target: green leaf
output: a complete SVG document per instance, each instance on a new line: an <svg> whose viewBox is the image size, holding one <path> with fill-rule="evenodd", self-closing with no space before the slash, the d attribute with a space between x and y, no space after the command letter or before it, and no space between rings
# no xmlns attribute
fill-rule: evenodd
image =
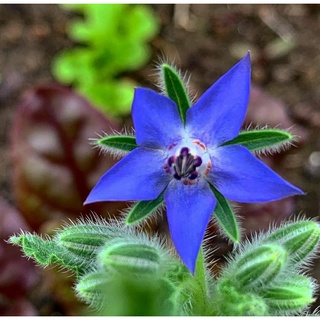
<svg viewBox="0 0 320 320"><path fill-rule="evenodd" d="M261 129L259 130L243 131L235 138L223 144L224 146L229 145L238 144L247 147L249 150L254 151L266 148L273 147L279 147L282 145L284 145L294 138L290 133L285 131L277 129Z"/></svg>
<svg viewBox="0 0 320 320"><path fill-rule="evenodd" d="M171 99L177 104L182 122L185 124L186 118L186 113L191 104L187 92L186 88L182 80L177 72L172 67L167 64L162 64L162 70L165 88L167 96Z"/></svg>
<svg viewBox="0 0 320 320"><path fill-rule="evenodd" d="M97 108L101 110L105 113L114 117L122 115L127 115L131 112L131 107L134 94L134 87L137 85L131 81L117 80L118 81L105 79L97 84L94 80L90 84L83 82L84 86L79 86L79 91L88 98L93 105ZM93 69L92 72L93 75Z"/></svg>
<svg viewBox="0 0 320 320"><path fill-rule="evenodd" d="M67 84L71 84L78 87L80 83L83 85L87 85L95 81L96 77L96 72L93 66L94 57L90 51L86 48L76 48L72 50L65 50L61 52L56 56L51 65L53 74L60 83Z"/></svg>
<svg viewBox="0 0 320 320"><path fill-rule="evenodd" d="M148 42L159 31L159 25L152 8L144 5L119 4L88 4L63 6L64 8L81 13L70 20L67 29L68 35L77 45L73 48L67 49L57 55L52 64L52 72L58 80L66 84L70 84L83 95L97 108L101 110L106 114L116 117L130 114L133 95L133 88L136 84L121 76L129 71L135 71L142 67L149 60L151 53Z"/></svg>
<svg viewBox="0 0 320 320"><path fill-rule="evenodd" d="M150 215L157 210L157 209L163 202L163 192L159 197L154 200L144 201L137 202L130 210L126 219L126 224L129 225L136 223L146 218Z"/></svg>
<svg viewBox="0 0 320 320"><path fill-rule="evenodd" d="M211 187L211 188L217 200L217 202L216 207L214 211L214 215L217 220L219 225L224 231L229 238L235 242L238 243L240 239L240 235L238 225L233 211L232 208L229 203L221 193L212 186Z"/></svg>
<svg viewBox="0 0 320 320"><path fill-rule="evenodd" d="M129 152L137 148L135 137L131 136L119 135L116 136L106 136L102 138L101 138L96 141L99 146L118 150Z"/></svg>
<svg viewBox="0 0 320 320"><path fill-rule="evenodd" d="M149 39L153 37L159 30L159 26L157 20L154 13L151 8L152 7L146 6L137 5L135 6L131 6L131 14L127 16L124 22L127 24L128 32L130 32L130 36L136 41L141 42Z"/></svg>

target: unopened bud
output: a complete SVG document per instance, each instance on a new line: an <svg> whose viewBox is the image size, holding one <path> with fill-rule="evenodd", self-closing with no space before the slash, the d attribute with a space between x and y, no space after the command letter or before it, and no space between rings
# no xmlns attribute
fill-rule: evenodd
<svg viewBox="0 0 320 320"><path fill-rule="evenodd" d="M313 296L314 286L312 282L308 277L300 275L293 275L289 279L278 283L267 289L262 293L262 297L264 298L266 303L269 307L272 315L284 315L297 313L302 311L311 303L315 300L312 296Z"/></svg>
<svg viewBox="0 0 320 320"><path fill-rule="evenodd" d="M158 248L154 247L149 244L140 243L136 243L122 239L115 239L107 243L99 253L97 257L98 261L102 268L108 268L112 267L117 270L122 271L126 271L138 273L151 273L155 272L159 269L160 265L161 257Z"/></svg>
<svg viewBox="0 0 320 320"><path fill-rule="evenodd" d="M56 235L55 239L59 245L67 249L77 255L77 256L91 258L97 251L99 249L103 246L106 241L112 239L116 234L115 228L102 224L98 225L88 224L89 225L82 224L80 225L73 225L64 229Z"/></svg>
<svg viewBox="0 0 320 320"><path fill-rule="evenodd" d="M277 276L282 269L286 262L287 258L287 254L285 250L280 246L275 244L266 244L254 248L242 254L238 260L233 264L234 271L233 275L235 283L237 283L239 287L253 287L270 282Z"/></svg>
<svg viewBox="0 0 320 320"><path fill-rule="evenodd" d="M80 299L93 306L98 307L102 306L103 302L105 288L112 279L110 275L103 271L97 271L99 272L94 272L87 274L81 278L75 287L75 290Z"/></svg>
<svg viewBox="0 0 320 320"><path fill-rule="evenodd" d="M296 263L300 262L316 250L318 244L320 239L320 225L313 221L306 220L302 221L294 222L283 227L281 227L270 234L263 241L263 243L271 242L276 243L282 245L286 249L291 260Z"/></svg>

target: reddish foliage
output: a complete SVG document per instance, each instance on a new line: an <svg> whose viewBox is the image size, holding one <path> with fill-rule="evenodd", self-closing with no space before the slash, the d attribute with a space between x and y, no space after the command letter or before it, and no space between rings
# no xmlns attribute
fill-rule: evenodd
<svg viewBox="0 0 320 320"><path fill-rule="evenodd" d="M56 85L37 86L25 94L16 111L13 122L11 139L13 167L13 186L17 205L31 226L36 230L46 221L77 216L81 213L85 215L93 209L98 210L99 206L83 206L84 201L92 188L102 174L116 162L111 157L99 155L99 151L91 146L88 140L103 132L109 132L113 129L120 130L119 125L107 119L84 99L68 88ZM115 205L110 203L103 207L111 212Z"/></svg>
<svg viewBox="0 0 320 320"><path fill-rule="evenodd" d="M20 249L5 242L10 236L23 230L30 230L30 228L17 210L16 210L0 198L0 315L36 315L36 312L31 303L26 298L27 292L35 285L38 278L38 274L36 270L34 262L23 257Z"/></svg>

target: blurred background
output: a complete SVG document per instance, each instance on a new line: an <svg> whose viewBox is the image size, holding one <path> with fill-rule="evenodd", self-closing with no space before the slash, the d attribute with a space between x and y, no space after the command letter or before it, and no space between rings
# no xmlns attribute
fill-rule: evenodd
<svg viewBox="0 0 320 320"><path fill-rule="evenodd" d="M99 204L83 207L82 203L100 176L116 162L112 157L100 155L88 140L106 132L131 128L130 110L134 87L141 86L157 90L156 65L163 60L173 64L190 78L189 85L195 98L199 97L206 89L250 50L252 61L252 86L250 103L244 127L268 126L288 129L297 136L294 147L271 156L261 155L262 160L285 178L305 191L307 195L264 204L236 204L245 235L268 228L270 221L276 223L299 216L318 217L320 201L320 5L291 4L283 5L162 4L150 5L27 5L9 4L0 6L0 259L0 315L79 315L84 307L73 295L71 274L59 273L57 268L42 269L21 256L19 249L6 244L4 240L21 229L49 234L64 221L87 215L94 211L107 218L118 214L128 204L122 203ZM232 248L220 237L213 223L209 228L208 236L217 235L209 242L220 262L212 268L217 272L224 256ZM147 232L160 232L168 236L164 214L146 226ZM319 261L310 272L320 281Z"/></svg>

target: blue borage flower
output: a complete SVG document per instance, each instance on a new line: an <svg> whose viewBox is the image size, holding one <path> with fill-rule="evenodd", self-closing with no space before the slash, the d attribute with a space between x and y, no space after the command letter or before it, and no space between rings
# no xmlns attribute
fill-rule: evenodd
<svg viewBox="0 0 320 320"><path fill-rule="evenodd" d="M249 53L205 92L194 105L187 110L185 126L182 121L177 106L172 100L149 89L136 88L132 109L132 114L136 135L137 148L133 150L102 176L89 195L84 204L103 201L135 201L156 199L163 191L170 232L175 248L183 261L193 274L195 267L195 263L208 222L217 202L210 185L217 189L226 199L242 202L262 202L271 201L297 194L303 194L302 191L284 180L253 155L248 149L240 145L226 145L224 144L238 136L247 108L250 90L250 57Z"/></svg>

